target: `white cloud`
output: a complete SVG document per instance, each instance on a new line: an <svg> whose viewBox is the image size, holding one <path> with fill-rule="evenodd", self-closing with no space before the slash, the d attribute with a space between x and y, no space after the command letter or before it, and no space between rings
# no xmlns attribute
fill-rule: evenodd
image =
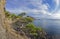
<svg viewBox="0 0 60 39"><path fill-rule="evenodd" d="M40 13L44 15L41 15L47 18L49 18L60 19L60 11L55 12L59 4L60 0L54 0L56 3L56 7L54 11L50 13L48 10L48 7L50 7L48 3L44 4L41 3L44 1L40 0L28 0L30 1L27 5L27 3L23 5L25 6L22 6L13 10L12 11L11 9L7 11L18 13L19 12L27 12L28 13L33 12L31 13L36 14L35 17L41 17L36 15L39 14L40 14ZM27 7L30 3L31 4L36 7L38 8L32 9L31 9ZM17 4L17 2L19 1L15 0ZM13 1L13 3L14 3L14 2ZM54 14L53 15L53 13L54 13Z"/></svg>
<svg viewBox="0 0 60 39"><path fill-rule="evenodd" d="M52 12L55 12L58 8L60 4L60 0L54 0L56 4L55 3L56 6L54 11Z"/></svg>
<svg viewBox="0 0 60 39"><path fill-rule="evenodd" d="M60 0L53 0L55 1L58 6L60 1Z"/></svg>
<svg viewBox="0 0 60 39"><path fill-rule="evenodd" d="M51 18L56 19L60 19L60 10L51 15Z"/></svg>
<svg viewBox="0 0 60 39"><path fill-rule="evenodd" d="M9 11L18 13L16 12L27 12L27 13L31 12L35 14L41 14L39 13L46 14L47 14L48 6L47 4L42 4L41 2L43 1L39 2L41 0L37 1L39 0L33 0L35 1L31 1L30 4L34 5L34 6L38 8L36 9L31 9L25 6L23 8L23 6L19 8L17 8L13 10L14 9L10 10L12 9L8 10Z"/></svg>

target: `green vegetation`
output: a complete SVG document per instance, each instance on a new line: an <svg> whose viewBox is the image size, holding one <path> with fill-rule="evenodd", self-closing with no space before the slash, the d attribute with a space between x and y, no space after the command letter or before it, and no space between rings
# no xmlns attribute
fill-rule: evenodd
<svg viewBox="0 0 60 39"><path fill-rule="evenodd" d="M12 19L23 18L21 17L25 15L25 13L22 13L18 15L14 14L9 13L11 12L5 11L5 17L10 18L8 19Z"/></svg>
<svg viewBox="0 0 60 39"><path fill-rule="evenodd" d="M16 30L17 32L22 32L23 31L27 36L30 36L32 38L33 37L33 39L36 39L39 38L40 39L40 38L44 38L45 35L45 33L41 27L37 27L32 23L34 19L32 17L29 16L25 16L26 14L25 12L18 15L15 14L11 14L8 11L5 12L5 16L6 16L6 18L9 18L12 19L14 21L15 18L15 22L12 23L12 26L14 30ZM17 20L17 18L19 19ZM25 16L25 17L24 17ZM19 33L20 34L20 33ZM40 38L39 38L40 37Z"/></svg>
<svg viewBox="0 0 60 39"><path fill-rule="evenodd" d="M25 18L28 22L32 22L33 20L33 18L29 17L25 17Z"/></svg>
<svg viewBox="0 0 60 39"><path fill-rule="evenodd" d="M10 17L10 13L7 11L5 11L5 17Z"/></svg>
<svg viewBox="0 0 60 39"><path fill-rule="evenodd" d="M9 18L13 20L18 18L21 19L22 18L22 20L28 22L32 22L33 20L33 18L29 17L28 16L24 17L23 16L27 15L25 14L27 13L23 12L17 15L15 14L11 14L10 12L6 11L5 10L5 15L8 19Z"/></svg>
<svg viewBox="0 0 60 39"><path fill-rule="evenodd" d="M26 13L24 12L23 12L20 14L17 15L22 17L26 15Z"/></svg>
<svg viewBox="0 0 60 39"><path fill-rule="evenodd" d="M37 27L32 23L30 23L26 25L26 28L30 29L29 28L35 31L38 30L40 30L41 32L42 28L41 27Z"/></svg>
<svg viewBox="0 0 60 39"><path fill-rule="evenodd" d="M47 39L45 38L44 38L46 34L46 31L45 33L41 27L37 27L32 23L30 23L28 24L23 28L22 29L26 34L28 36L33 39L41 39L39 38L44 39L42 38Z"/></svg>
<svg viewBox="0 0 60 39"><path fill-rule="evenodd" d="M30 23L26 25L26 29L30 30L29 31L29 34L36 36L38 35L37 30L42 31L42 28L39 28L34 25L35 24Z"/></svg>

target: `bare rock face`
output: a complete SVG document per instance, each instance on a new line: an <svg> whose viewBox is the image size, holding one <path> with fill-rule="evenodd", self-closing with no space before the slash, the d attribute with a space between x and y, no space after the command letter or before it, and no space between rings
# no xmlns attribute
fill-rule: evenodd
<svg viewBox="0 0 60 39"><path fill-rule="evenodd" d="M6 0L0 0L0 39L28 39L25 35L23 36L20 35L15 32L10 26L10 25L5 18L4 9L5 4Z"/></svg>

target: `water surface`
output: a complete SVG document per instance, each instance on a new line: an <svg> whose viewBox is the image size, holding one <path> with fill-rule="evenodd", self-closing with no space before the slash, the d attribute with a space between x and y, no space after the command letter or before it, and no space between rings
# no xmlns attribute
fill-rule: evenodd
<svg viewBox="0 0 60 39"><path fill-rule="evenodd" d="M39 20L37 19L32 22L37 26L39 26L45 29L49 34L54 35L60 35L60 20L58 19L41 19Z"/></svg>

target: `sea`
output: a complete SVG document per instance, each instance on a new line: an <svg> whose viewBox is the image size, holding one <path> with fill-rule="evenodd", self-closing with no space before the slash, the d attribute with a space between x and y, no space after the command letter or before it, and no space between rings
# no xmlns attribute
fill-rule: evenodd
<svg viewBox="0 0 60 39"><path fill-rule="evenodd" d="M60 23L60 19L35 19L33 22L34 25L38 27L42 27L48 34L52 35L59 36L59 38L56 39L60 39Z"/></svg>

